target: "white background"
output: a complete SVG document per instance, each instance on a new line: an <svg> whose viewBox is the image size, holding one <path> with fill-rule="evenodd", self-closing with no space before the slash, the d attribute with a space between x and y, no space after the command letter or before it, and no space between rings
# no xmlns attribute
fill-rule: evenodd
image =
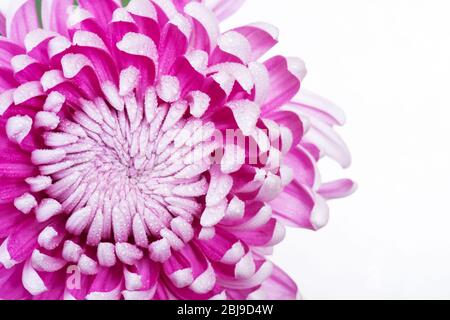
<svg viewBox="0 0 450 320"><path fill-rule="evenodd" d="M339 131L348 143L353 155L353 164L350 170L343 173L328 164L323 166L324 177L348 176L358 181L359 189L352 197L331 203L331 220L327 227L316 233L300 230L290 230L286 240L277 250L274 259L297 280L304 299L381 299L450 298L450 145L448 141L450 134L450 6L449 0L276 0L248 0L241 11L226 24L248 23L248 18L270 22L280 28L280 43L275 52L299 56L306 62L309 71L304 86L334 101L346 111L348 118L347 125Z"/></svg>
<svg viewBox="0 0 450 320"><path fill-rule="evenodd" d="M322 166L324 179L348 176L358 181L359 189L352 197L331 203L332 215L329 225L317 233L301 230L290 230L285 241L277 250L273 259L297 281L304 299L379 299L450 298L450 146L447 140L450 135L450 5L447 0L248 0L240 12L226 23L227 27L262 20L275 24L281 30L280 43L274 53L299 56L306 61L309 71L304 86L332 100L345 109L348 116L348 124L339 130L351 149L354 161L351 169L344 173L328 163ZM0 7L8 1L1 0Z"/></svg>

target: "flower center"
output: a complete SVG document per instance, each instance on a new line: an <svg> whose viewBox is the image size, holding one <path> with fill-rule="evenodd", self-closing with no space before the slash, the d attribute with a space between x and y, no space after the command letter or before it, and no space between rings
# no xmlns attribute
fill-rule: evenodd
<svg viewBox="0 0 450 320"><path fill-rule="evenodd" d="M213 123L206 123L187 114L188 102L180 100L170 103L164 102L151 87L145 95L145 101L138 102L133 93L123 97L116 93L124 108L118 108L101 98L90 101L81 99L78 106L60 110L65 97L56 92L49 95L43 112L37 114L34 125L43 128L43 139L48 148L32 152L32 160L39 168L41 176L27 179L33 190L44 190L50 198L42 200L36 209L37 220L45 221L60 213L69 214L65 228L75 236L86 234L87 245L96 246L103 242L128 243L147 248L152 243L155 247L168 246L176 248L191 240L195 231L192 226L195 217L199 217L204 208L197 199L208 193L208 183L203 173L211 169L212 163L210 156L217 146L211 140L215 129Z"/></svg>

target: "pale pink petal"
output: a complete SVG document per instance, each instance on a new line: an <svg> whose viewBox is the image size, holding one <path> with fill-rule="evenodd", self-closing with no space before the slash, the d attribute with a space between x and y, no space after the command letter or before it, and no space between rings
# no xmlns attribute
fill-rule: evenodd
<svg viewBox="0 0 450 320"><path fill-rule="evenodd" d="M44 29L55 31L62 35L67 36L67 27L66 20L68 16L68 10L73 4L73 0L42 0L42 21Z"/></svg>
<svg viewBox="0 0 450 320"><path fill-rule="evenodd" d="M218 19L223 20L227 18L233 14L244 4L245 0L204 0L205 5L212 10L217 17Z"/></svg>
<svg viewBox="0 0 450 320"><path fill-rule="evenodd" d="M39 24L36 9L35 0L19 0L11 3L10 7L6 11L6 33L9 39L13 40L17 43L22 43L28 33L33 30L39 28Z"/></svg>

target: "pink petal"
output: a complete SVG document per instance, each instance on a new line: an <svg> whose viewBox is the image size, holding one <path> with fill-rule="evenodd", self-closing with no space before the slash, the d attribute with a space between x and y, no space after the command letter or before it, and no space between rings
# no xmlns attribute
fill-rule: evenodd
<svg viewBox="0 0 450 320"><path fill-rule="evenodd" d="M229 32L222 34L218 40L218 45L214 51L211 58L211 64L216 64L226 62L234 62L246 64L250 62L252 54L252 49L251 45L248 40L245 36L235 31L229 31Z"/></svg>
<svg viewBox="0 0 450 320"><path fill-rule="evenodd" d="M25 49L8 39L3 37L0 37L0 67L4 68L5 70L11 68L10 62L13 57L17 55L23 54L25 53Z"/></svg>
<svg viewBox="0 0 450 320"><path fill-rule="evenodd" d="M65 283L65 279L66 273L64 269L57 272L39 273L39 275L48 290L45 292L38 295L33 296L33 300L62 300L63 298L66 281Z"/></svg>
<svg viewBox="0 0 450 320"><path fill-rule="evenodd" d="M316 186L318 182L319 178L316 172L316 167L315 160L303 147L298 147L294 149L289 153L285 157L283 163L291 168L295 173L295 180L301 184L307 185L312 188Z"/></svg>
<svg viewBox="0 0 450 320"><path fill-rule="evenodd" d="M208 8L207 9L204 5L197 2L191 2L185 6L184 10L187 15L193 18L193 23L192 21L193 29L190 44L193 48L209 52L215 47L220 33L217 19Z"/></svg>
<svg viewBox="0 0 450 320"><path fill-rule="evenodd" d="M265 281L264 281L259 289L251 294L249 298L259 300L296 300L298 295L298 290L297 286L293 280L283 271L277 266L273 266L273 270L271 276Z"/></svg>
<svg viewBox="0 0 450 320"><path fill-rule="evenodd" d="M161 23L161 17L158 13L157 8L153 5L151 1L147 0L131 0L126 9L131 15L133 19L139 30L139 32L151 38L155 43L159 43L161 29L160 26L166 25L167 20L163 23L159 24L158 21L159 19ZM167 17L164 18L167 19Z"/></svg>
<svg viewBox="0 0 450 320"><path fill-rule="evenodd" d="M306 74L305 66L301 60L293 58L287 58L280 56L275 56L264 63L269 73L271 82L269 95L263 107L262 106L263 113L270 113L279 108L292 99L297 93L299 91L301 82Z"/></svg>
<svg viewBox="0 0 450 320"><path fill-rule="evenodd" d="M351 180L347 179L342 179L344 180L339 180L323 184L317 192L327 199L334 199L346 197L350 195L356 191L357 187L356 183Z"/></svg>
<svg viewBox="0 0 450 320"><path fill-rule="evenodd" d="M314 228L311 222L311 214L315 205L314 197L309 190L302 186L298 182L294 181L286 187L282 193L277 198L270 202L272 208L277 217L284 221L289 225L312 229Z"/></svg>
<svg viewBox="0 0 450 320"><path fill-rule="evenodd" d="M109 268L100 268L99 272L95 275L86 298L88 300L119 300L123 286L123 277L122 268L119 266Z"/></svg>
<svg viewBox="0 0 450 320"><path fill-rule="evenodd" d="M112 18L112 15L115 10L120 7L119 3L114 0L103 0L94 2L90 0L79 0L80 7L87 10L94 15L96 19L102 26L106 27L110 22Z"/></svg>
<svg viewBox="0 0 450 320"><path fill-rule="evenodd" d="M0 205L1 214L0 215L0 238L5 238L9 235L16 225L18 225L26 219L26 217L23 213L18 211L14 206L10 204L4 204Z"/></svg>
<svg viewBox="0 0 450 320"><path fill-rule="evenodd" d="M161 39L158 47L160 60L160 73L165 75L169 71L176 59L181 56L186 52L191 31L189 22L183 15L177 15L166 25L162 31Z"/></svg>
<svg viewBox="0 0 450 320"><path fill-rule="evenodd" d="M269 244L274 237L274 234L276 230L277 220L273 218L266 223L253 229L243 230L234 230L234 234L245 243L250 246L265 246Z"/></svg>
<svg viewBox="0 0 450 320"><path fill-rule="evenodd" d="M1 13L0 14L0 34L4 36L6 36L6 20L5 16Z"/></svg>
<svg viewBox="0 0 450 320"><path fill-rule="evenodd" d="M10 256L14 261L21 262L28 258L32 252L38 245L37 240L38 236L41 231L45 226L37 223L33 217L29 217L31 218L24 220L22 224L17 225L10 235L8 239L7 250Z"/></svg>
<svg viewBox="0 0 450 320"><path fill-rule="evenodd" d="M287 111L280 111L269 114L269 118L275 121L280 125L284 126L289 129L292 135L293 140L292 141L292 147L295 148L300 142L303 136L304 132L304 127L300 117L296 113ZM281 147L280 150L289 151ZM283 143L283 141L280 142Z"/></svg>
<svg viewBox="0 0 450 320"><path fill-rule="evenodd" d="M202 240L196 241L202 250L209 260L216 262L221 262L227 264L236 264L246 253L248 249L245 245L240 242L238 238L231 233L222 228L217 228L215 234L213 238L208 240Z"/></svg>
<svg viewBox="0 0 450 320"><path fill-rule="evenodd" d="M19 0L11 3L10 7L6 12L6 31L8 38L12 40L17 43L23 43L26 35L31 31L35 29L39 28L39 24L36 9L35 0Z"/></svg>
<svg viewBox="0 0 450 320"><path fill-rule="evenodd" d="M246 37L250 43L252 52L252 61L256 61L268 51L278 43L278 30L275 26L265 23L255 23L250 25L245 26L234 29L234 31L238 32Z"/></svg>
<svg viewBox="0 0 450 320"><path fill-rule="evenodd" d="M73 0L42 0L42 21L44 29L55 31L61 35L68 36L67 27L66 21L68 16L68 10L73 4Z"/></svg>
<svg viewBox="0 0 450 320"><path fill-rule="evenodd" d="M0 266L0 299L9 300L17 300L30 299L31 295L25 289L22 284L22 275L23 265L20 265L10 269L6 269Z"/></svg>
<svg viewBox="0 0 450 320"><path fill-rule="evenodd" d="M206 6L212 10L219 20L224 20L233 14L244 4L245 0L206 0L205 2Z"/></svg>
<svg viewBox="0 0 450 320"><path fill-rule="evenodd" d="M293 99L292 104L288 104L284 110L291 110L295 112L299 110L302 114L314 117L319 119L331 125L345 125L346 119L344 112L340 108L330 101L315 94L307 90L302 89L299 94Z"/></svg>
<svg viewBox="0 0 450 320"><path fill-rule="evenodd" d="M336 132L333 128L326 124L322 122L315 119L310 119L310 127L304 137L303 142L312 144L316 146L321 152L321 156L326 155L338 162L343 168L348 168L351 163L351 155L349 150L346 144L340 136Z"/></svg>

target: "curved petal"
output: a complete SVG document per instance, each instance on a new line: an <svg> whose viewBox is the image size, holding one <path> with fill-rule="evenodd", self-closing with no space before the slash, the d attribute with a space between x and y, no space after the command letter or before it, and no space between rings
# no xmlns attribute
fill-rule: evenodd
<svg viewBox="0 0 450 320"><path fill-rule="evenodd" d="M285 107L283 107L283 110L290 110L296 112L300 112L305 115L319 119L330 125L345 125L346 119L344 112L340 108L330 101L311 92L307 90L302 89L298 95L294 97L292 102Z"/></svg>
<svg viewBox="0 0 450 320"><path fill-rule="evenodd" d="M279 31L275 26L265 23L254 23L252 24L234 29L234 31L238 32L246 37L249 42L251 46L252 52L252 61L256 61L278 43L278 37Z"/></svg>
<svg viewBox="0 0 450 320"><path fill-rule="evenodd" d="M108 268L101 267L99 271L95 276L93 281L89 289L89 292L86 297L87 300L119 300L121 293L123 285L123 275L122 268L118 265Z"/></svg>
<svg viewBox="0 0 450 320"><path fill-rule="evenodd" d="M44 29L51 30L56 32L64 36L68 36L67 24L68 10L73 4L73 0L42 0L42 21Z"/></svg>
<svg viewBox="0 0 450 320"><path fill-rule="evenodd" d="M249 299L262 300L296 300L298 296L298 290L297 286L293 280L282 270L278 267L274 265L273 270L271 276L267 280L263 282L260 288L254 292L250 294Z"/></svg>
<svg viewBox="0 0 450 320"><path fill-rule="evenodd" d="M186 14L194 19L192 23L193 26L190 44L193 48L209 52L216 46L217 40L220 34L220 32L217 19L209 9L202 4L195 2L189 2L184 9Z"/></svg>
<svg viewBox="0 0 450 320"><path fill-rule="evenodd" d="M96 1L86 0L78 0L81 8L85 9L95 16L96 20L105 28L111 21L113 14L116 9L120 7L119 1L113 0L100 0Z"/></svg>
<svg viewBox="0 0 450 320"><path fill-rule="evenodd" d="M279 108L291 100L298 92L302 81L306 74L306 69L304 63L300 59L294 58L287 58L280 56L275 56L264 63L270 75L270 93L265 103L262 108L264 113L270 113Z"/></svg>
<svg viewBox="0 0 450 320"><path fill-rule="evenodd" d="M0 12L0 35L6 36L6 19L4 15Z"/></svg>
<svg viewBox="0 0 450 320"><path fill-rule="evenodd" d="M318 191L324 198L329 199L336 199L346 197L352 194L356 191L357 187L356 183L351 180L347 179L339 180L322 184L322 185Z"/></svg>
<svg viewBox="0 0 450 320"><path fill-rule="evenodd" d="M274 214L287 224L310 229L314 229L314 228L311 222L311 216L315 203L314 195L307 189L294 180L290 185L288 185L280 195L274 200L270 202L270 204L274 212Z"/></svg>
<svg viewBox="0 0 450 320"><path fill-rule="evenodd" d="M222 21L232 15L244 4L245 0L204 0L205 5L212 10L218 19Z"/></svg>
<svg viewBox="0 0 450 320"><path fill-rule="evenodd" d="M6 269L0 266L0 299L5 300L15 300L30 299L31 295L25 289L22 284L22 273L23 265L19 265L10 269Z"/></svg>
<svg viewBox="0 0 450 320"><path fill-rule="evenodd" d="M8 38L12 40L17 43L23 43L26 35L31 31L39 28L39 22L36 10L36 5L34 0L19 0L11 3L10 7L6 12L6 31Z"/></svg>

